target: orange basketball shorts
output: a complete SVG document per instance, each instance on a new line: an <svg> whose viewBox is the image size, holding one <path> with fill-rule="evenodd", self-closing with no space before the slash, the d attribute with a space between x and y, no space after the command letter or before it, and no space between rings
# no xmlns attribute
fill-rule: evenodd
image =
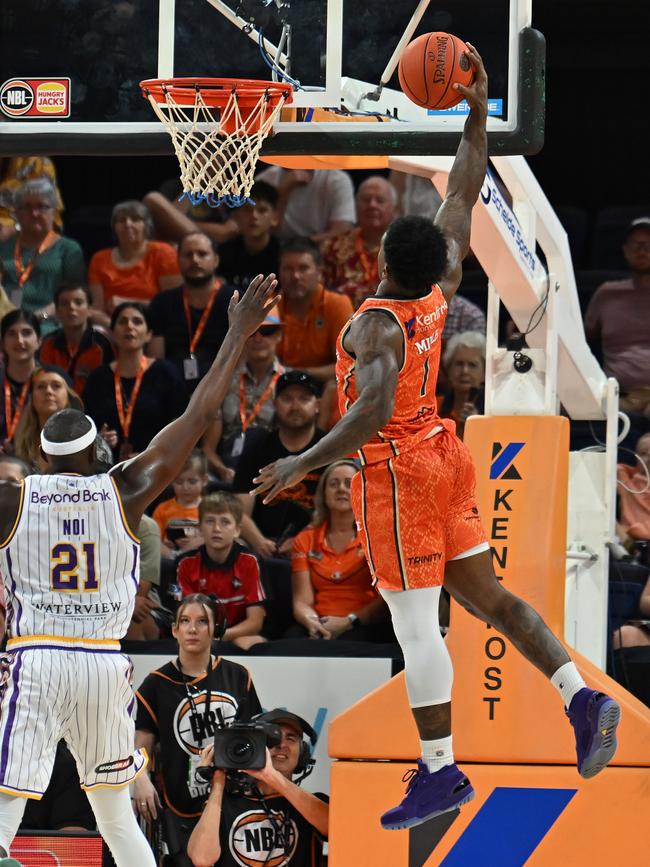
<svg viewBox="0 0 650 867"><path fill-rule="evenodd" d="M486 535L479 516L475 496L475 471L469 451L456 435L443 430L413 449L388 460L366 465L352 480L351 491L352 503L360 534L372 575L378 587L388 590L402 590L437 586L443 584L445 563L468 552L476 553L489 548Z"/></svg>

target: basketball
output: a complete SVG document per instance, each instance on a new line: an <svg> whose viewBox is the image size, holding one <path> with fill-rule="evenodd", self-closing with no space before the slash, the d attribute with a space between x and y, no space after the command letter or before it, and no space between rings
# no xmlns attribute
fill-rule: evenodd
<svg viewBox="0 0 650 867"><path fill-rule="evenodd" d="M431 109L441 110L451 108L465 98L453 88L454 82L466 86L472 83L475 71L465 53L466 45L462 40L451 34L443 32L432 32L420 36L407 45L399 61L398 73L400 85L406 96L417 105Z"/></svg>

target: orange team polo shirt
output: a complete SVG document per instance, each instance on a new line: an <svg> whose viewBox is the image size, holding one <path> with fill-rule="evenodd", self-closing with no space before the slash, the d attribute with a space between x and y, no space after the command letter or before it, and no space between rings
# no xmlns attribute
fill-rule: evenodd
<svg viewBox="0 0 650 867"><path fill-rule="evenodd" d="M159 278L163 276L179 275L176 251L167 243L149 240L144 258L130 268L117 268L113 261L111 248L98 251L91 259L88 272L88 284L101 284L104 292L104 302L108 310L108 303L114 296L148 302L159 293Z"/></svg>
<svg viewBox="0 0 650 867"><path fill-rule="evenodd" d="M287 310L283 299L279 306L282 325L282 337L277 356L287 366L297 369L321 366L334 363L336 358L336 340L341 330L353 314L352 304L347 296L327 290L321 285L316 292L310 309L305 318L295 316Z"/></svg>
<svg viewBox="0 0 650 867"><path fill-rule="evenodd" d="M377 593L372 584L372 579L358 535L344 550L338 553L333 551L325 539L327 525L324 523L316 527L308 526L295 537L292 556L292 573L309 571L314 594L314 608L319 616L346 616L350 613L358 611L377 599Z"/></svg>
<svg viewBox="0 0 650 867"><path fill-rule="evenodd" d="M166 540L166 532L168 524L173 520L192 521L198 523L198 507L185 507L179 504L174 497L159 504L154 511L152 517L159 527L162 539Z"/></svg>

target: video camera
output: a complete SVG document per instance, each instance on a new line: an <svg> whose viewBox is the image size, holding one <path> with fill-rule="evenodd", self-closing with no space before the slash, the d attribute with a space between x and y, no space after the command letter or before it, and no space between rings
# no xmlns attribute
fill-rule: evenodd
<svg viewBox="0 0 650 867"><path fill-rule="evenodd" d="M246 723L234 722L217 728L215 732L214 745L214 756L213 763L215 767L228 771L243 771L251 769L257 770L263 768L266 763L266 749L279 745L283 737L279 726L272 723L260 721Z"/></svg>

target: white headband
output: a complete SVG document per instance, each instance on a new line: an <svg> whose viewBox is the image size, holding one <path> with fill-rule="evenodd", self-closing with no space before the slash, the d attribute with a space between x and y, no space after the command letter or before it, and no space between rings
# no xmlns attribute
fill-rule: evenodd
<svg viewBox="0 0 650 867"><path fill-rule="evenodd" d="M84 434L76 439L65 442L53 442L47 439L42 430L40 435L41 447L44 453L58 456L75 454L94 443L97 433L97 429L93 420L88 416L86 416L91 426L89 430Z"/></svg>

